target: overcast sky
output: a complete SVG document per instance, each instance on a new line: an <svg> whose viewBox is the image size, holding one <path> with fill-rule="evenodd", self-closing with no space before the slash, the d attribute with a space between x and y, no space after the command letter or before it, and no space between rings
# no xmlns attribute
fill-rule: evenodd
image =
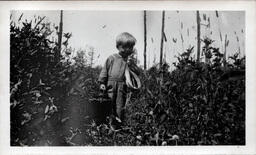
<svg viewBox="0 0 256 155"><path fill-rule="evenodd" d="M68 44L73 48L77 49L86 49L86 46L93 46L97 56L100 55L96 62L96 65L101 65L110 54L117 52L115 45L115 39L118 34L122 32L128 32L135 36L137 40L136 46L138 53L138 57L142 66L143 62L144 40L143 11L69 11L63 11L63 32L72 32L72 36ZM245 51L244 43L245 37L244 33L245 23L245 11L219 11L219 18L216 17L216 11L200 11L201 23L204 24L208 24L208 20L205 20L204 15L205 14L206 19L210 18L210 28L206 28L203 24L202 27L201 37L207 36L215 40L214 45L223 49L225 34L227 34L229 42L229 46L227 48L227 54L230 55L238 51L239 46L243 56ZM172 63L176 60L175 55L177 55L190 46L195 46L196 50L196 11L166 11L165 26L165 32L167 40L164 44L164 52L166 56L167 62ZM154 57L158 63L159 59L162 11L147 11L147 42L148 64L151 65L154 59ZM12 11L12 20L17 21L22 12L24 14L22 20L29 19L27 20L33 19L34 16L46 16L45 21L58 24L60 11ZM184 41L183 45L181 39L181 34L182 34ZM222 35L222 44L220 38L220 31ZM178 39L176 43L172 40ZM237 41L237 37L239 38L239 42Z"/></svg>

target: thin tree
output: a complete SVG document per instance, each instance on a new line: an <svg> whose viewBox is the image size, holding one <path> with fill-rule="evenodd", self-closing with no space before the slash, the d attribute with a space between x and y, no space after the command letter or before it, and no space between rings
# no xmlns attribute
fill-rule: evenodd
<svg viewBox="0 0 256 155"><path fill-rule="evenodd" d="M57 57L57 61L61 60L60 59L61 51L62 40L63 26L63 10L61 10L60 15L59 31L58 34L58 44Z"/></svg>
<svg viewBox="0 0 256 155"><path fill-rule="evenodd" d="M163 11L162 14L162 23L161 38L160 53L160 67L162 67L163 59L163 46L164 36L164 32L165 18L165 11Z"/></svg>
<svg viewBox="0 0 256 155"><path fill-rule="evenodd" d="M163 9L162 16L162 23L161 38L160 53L160 94L162 97L162 91L161 87L162 89L163 79L163 48L164 34L165 17L165 12Z"/></svg>
<svg viewBox="0 0 256 155"><path fill-rule="evenodd" d="M228 43L227 37L227 33L225 36L224 50L223 61L224 67L226 67L226 55Z"/></svg>
<svg viewBox="0 0 256 155"><path fill-rule="evenodd" d="M90 62L89 61L90 65L89 63L91 71L90 72L91 75L90 75L93 80L93 68L92 70L93 66L95 57L95 51L94 47L90 46L92 47L89 47L89 51L88 54Z"/></svg>
<svg viewBox="0 0 256 155"><path fill-rule="evenodd" d="M144 10L144 70L146 70L147 66L147 58L146 60L147 56L146 54L147 40L147 33L146 20L147 22L146 15L146 10Z"/></svg>
<svg viewBox="0 0 256 155"><path fill-rule="evenodd" d="M94 62L94 56L95 52L93 51L95 51L94 47L90 47L90 52L88 53L90 57L90 66L92 69Z"/></svg>
<svg viewBox="0 0 256 155"><path fill-rule="evenodd" d="M199 11L196 11L197 23L197 60L199 63L200 59L200 50L201 46L200 35L200 16Z"/></svg>
<svg viewBox="0 0 256 155"><path fill-rule="evenodd" d="M55 58L55 62L59 63L58 62L60 61L61 51L62 40L63 26L63 10L61 10L60 13L60 20L59 27L58 38L57 53L56 57ZM61 109L60 114L60 116L63 117L63 112ZM62 127L60 132L64 132ZM58 141L61 141L59 138Z"/></svg>

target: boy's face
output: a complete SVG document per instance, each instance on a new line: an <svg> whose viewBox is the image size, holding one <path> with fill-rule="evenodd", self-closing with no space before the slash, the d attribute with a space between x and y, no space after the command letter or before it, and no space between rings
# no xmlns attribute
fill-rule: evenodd
<svg viewBox="0 0 256 155"><path fill-rule="evenodd" d="M133 53L134 51L134 46L128 45L121 45L118 47L119 53L122 57L127 57Z"/></svg>

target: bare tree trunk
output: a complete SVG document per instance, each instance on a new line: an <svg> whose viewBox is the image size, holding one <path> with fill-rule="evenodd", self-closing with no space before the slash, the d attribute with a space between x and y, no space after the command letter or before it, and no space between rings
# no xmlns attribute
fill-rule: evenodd
<svg viewBox="0 0 256 155"><path fill-rule="evenodd" d="M62 41L63 21L63 12L61 9L60 16L59 30L58 33L58 42L56 54L55 59L55 63L56 63L60 62L61 50ZM61 108L60 113L60 119L62 119L64 115L63 112L63 108ZM60 144L62 143L62 139L58 138L58 143ZM60 131L62 133L64 132L64 128L61 128ZM54 129L57 130L57 127Z"/></svg>
<svg viewBox="0 0 256 155"><path fill-rule="evenodd" d="M200 50L201 46L200 35L200 16L199 11L196 11L197 17L197 62L201 61L200 60Z"/></svg>
<svg viewBox="0 0 256 155"><path fill-rule="evenodd" d="M225 68L226 66L226 55L227 41L227 33L225 36L224 49L223 62Z"/></svg>
<svg viewBox="0 0 256 155"><path fill-rule="evenodd" d="M147 57L146 53L147 41L147 31L146 20L147 22L146 17L146 10L144 10L144 70L146 70L147 66Z"/></svg>
<svg viewBox="0 0 256 155"><path fill-rule="evenodd" d="M57 57L57 61L60 61L61 50L62 40L63 26L63 10L61 10L60 15L59 31L58 36L58 46Z"/></svg>
<svg viewBox="0 0 256 155"><path fill-rule="evenodd" d="M165 11L163 11L162 14L162 23L161 38L160 53L160 67L162 67L163 59L163 45L164 35L163 37L164 33L164 27L165 23L164 25L165 21Z"/></svg>
<svg viewBox="0 0 256 155"><path fill-rule="evenodd" d="M164 33L165 17L165 11L163 11L162 14L162 23L161 38L160 53L160 87L159 91L160 89L160 95L162 99L162 93L163 77L163 47Z"/></svg>
<svg viewBox="0 0 256 155"><path fill-rule="evenodd" d="M91 72L90 71L92 80L93 78L93 70L92 67L93 69L94 60L94 56L95 52L94 54L95 50L93 47L90 47L90 51L89 54L90 58L90 62Z"/></svg>

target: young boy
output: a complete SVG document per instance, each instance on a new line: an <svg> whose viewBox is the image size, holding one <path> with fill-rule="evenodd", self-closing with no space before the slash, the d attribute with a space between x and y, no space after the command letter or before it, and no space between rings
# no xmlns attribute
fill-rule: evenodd
<svg viewBox="0 0 256 155"><path fill-rule="evenodd" d="M117 48L119 52L108 57L103 67L98 80L100 83L100 88L101 90L105 90L108 88L107 92L112 101L112 112L115 117L115 120L118 120L120 124L124 121L124 108L126 100L127 87L125 83L125 70L128 64L127 63L128 56L130 56L134 51L134 46L136 42L136 39L130 34L126 32L119 34L116 39L116 48Z"/></svg>

